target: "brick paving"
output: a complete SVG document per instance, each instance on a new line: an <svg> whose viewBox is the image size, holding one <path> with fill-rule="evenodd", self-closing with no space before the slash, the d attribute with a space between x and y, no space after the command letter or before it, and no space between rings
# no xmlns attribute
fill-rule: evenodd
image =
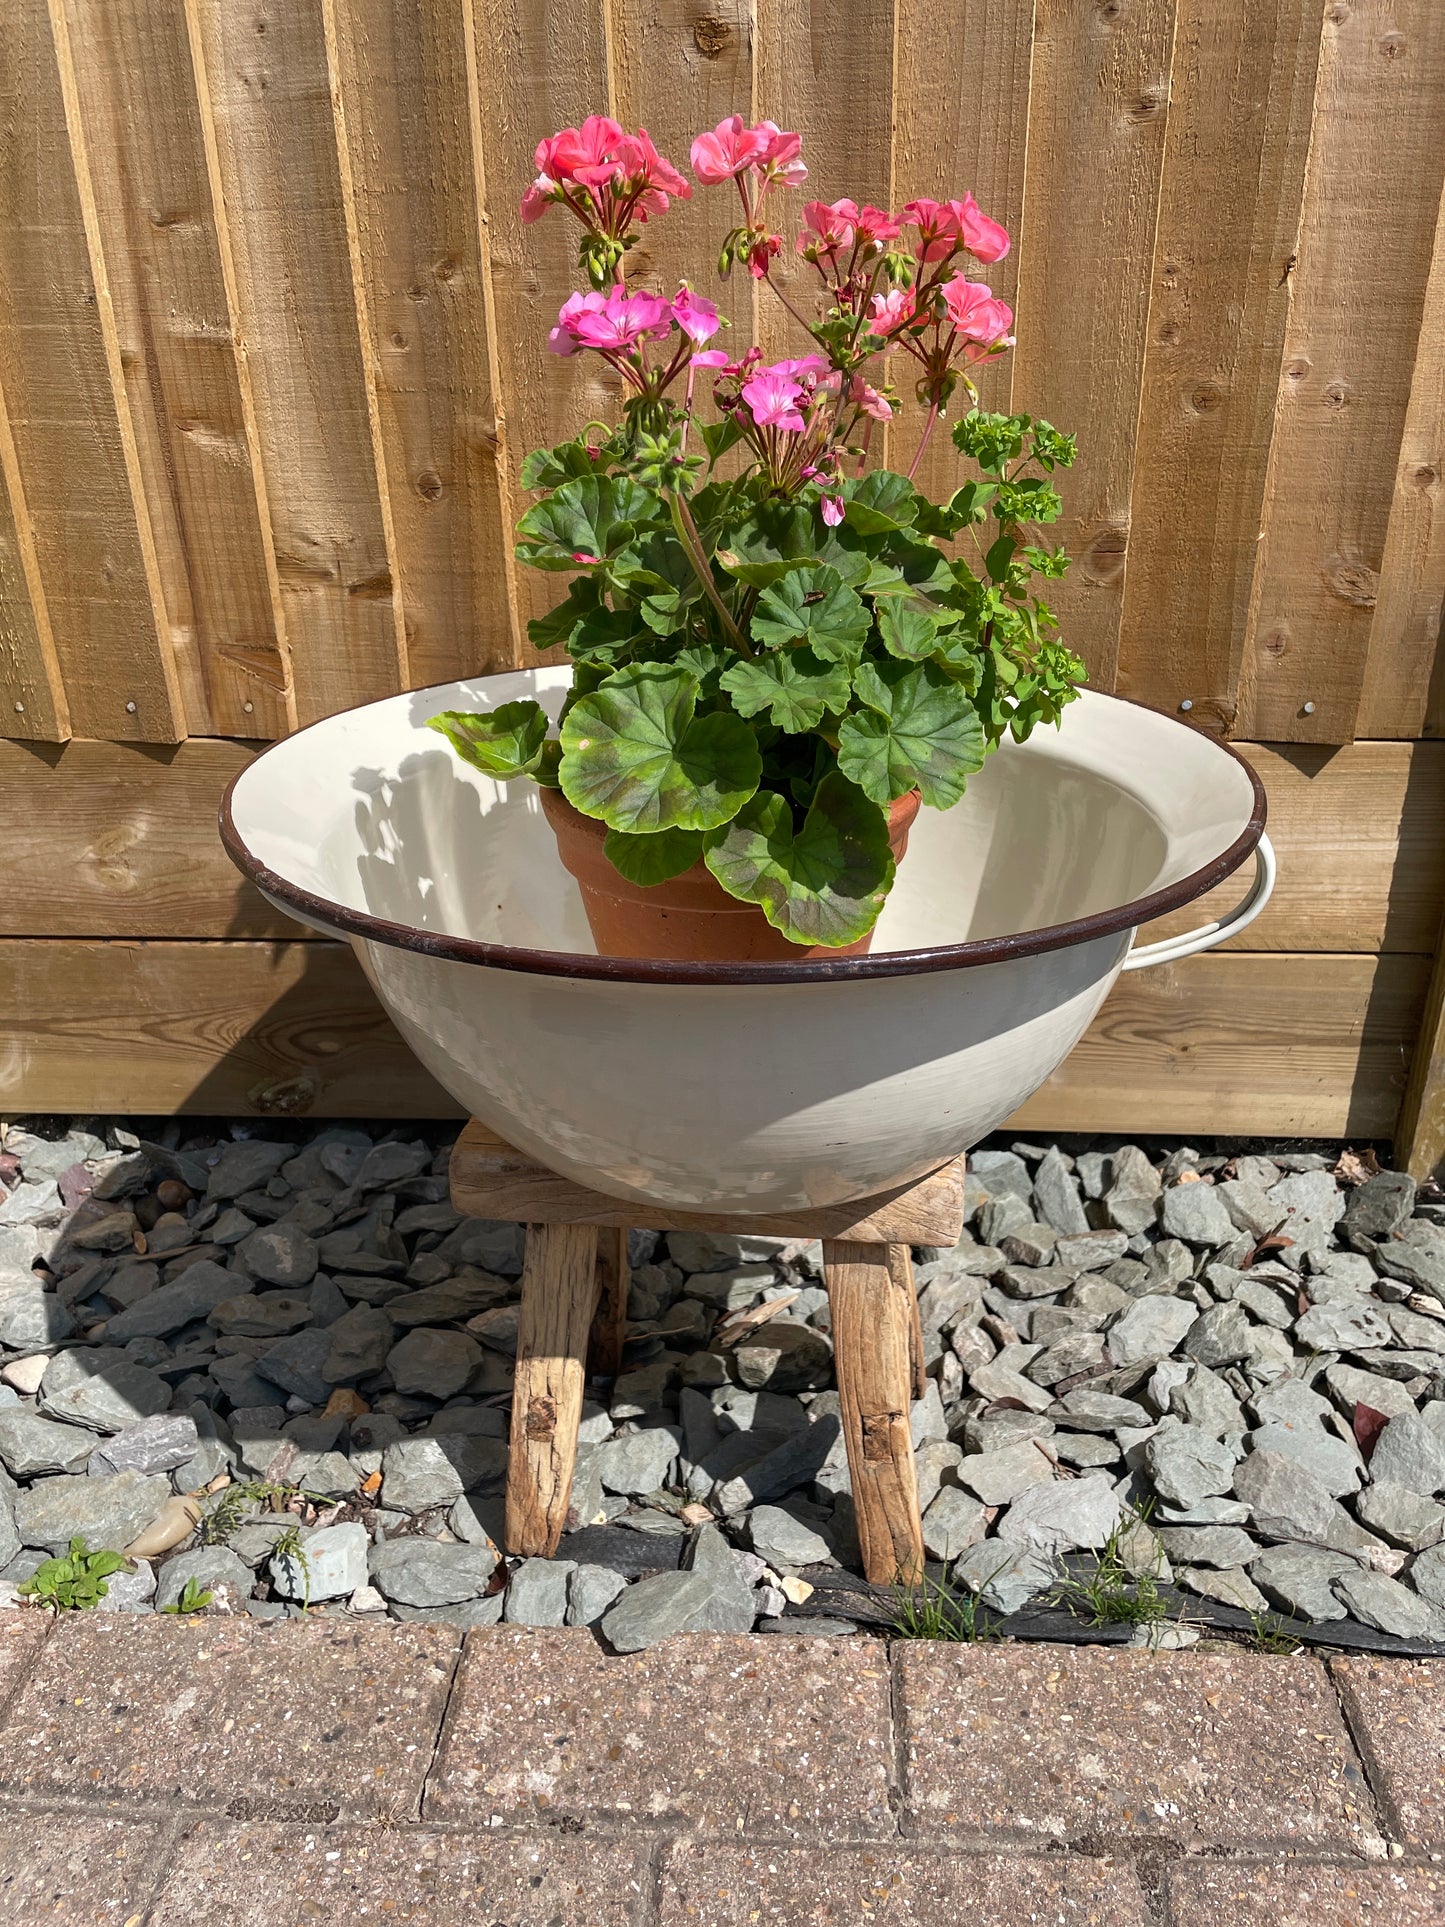
<svg viewBox="0 0 1445 1927"><path fill-rule="evenodd" d="M425 1920L429 1927L853 1927L870 1920L914 1927L1274 1927L1365 1927L1445 1921L1445 1667L1372 1659L1277 1658L1230 1651L1152 1655L1111 1650L694 1635L624 1659L603 1655L589 1633L356 1624L332 1618L283 1623L78 1616L55 1623L32 1613L0 1615L0 1918L78 1927L334 1927Z"/></svg>

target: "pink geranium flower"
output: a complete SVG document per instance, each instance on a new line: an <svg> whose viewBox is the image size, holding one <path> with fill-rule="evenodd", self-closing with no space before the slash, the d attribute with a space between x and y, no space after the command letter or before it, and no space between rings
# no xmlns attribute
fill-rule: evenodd
<svg viewBox="0 0 1445 1927"><path fill-rule="evenodd" d="M734 115L719 122L714 130L702 133L692 142L690 156L693 172L704 184L715 185L736 177L761 160L768 148L768 138L761 128L748 129L740 115Z"/></svg>
<svg viewBox="0 0 1445 1927"><path fill-rule="evenodd" d="M999 345L1011 345L1010 329L1014 313L1007 303L994 297L987 285L970 282L962 275L957 275L941 290L947 317L964 340L986 350Z"/></svg>
<svg viewBox="0 0 1445 1927"><path fill-rule="evenodd" d="M897 239L901 232L901 223L894 215L870 205L866 205L858 212L856 221L857 235L860 241L881 244Z"/></svg>
<svg viewBox="0 0 1445 1927"><path fill-rule="evenodd" d="M684 284L670 305L671 317L681 331L700 348L717 333L721 324L715 303L696 294ZM722 359L725 364L727 357L724 353Z"/></svg>
<svg viewBox="0 0 1445 1927"><path fill-rule="evenodd" d="M575 292L561 305L557 323L549 333L548 346L551 352L563 357L569 357L576 353L580 342L576 325L585 314L601 312L605 307L606 296L595 292Z"/></svg>
<svg viewBox="0 0 1445 1927"><path fill-rule="evenodd" d="M521 216L526 225L538 221L552 204L565 200L583 220L599 222L604 232L615 235L633 219L642 221L667 209L670 197L689 198L693 189L672 164L659 155L645 128L629 135L614 119L592 115L578 128L566 128L538 143L535 156L540 173L521 199Z"/></svg>
<svg viewBox="0 0 1445 1927"><path fill-rule="evenodd" d="M911 202L904 209L904 217L919 229L918 258L924 262L943 259L965 247L983 262L995 262L1009 251L1009 236L1004 228L982 213L972 195L967 193L962 199L941 203L927 198Z"/></svg>
<svg viewBox="0 0 1445 1927"><path fill-rule="evenodd" d="M670 331L672 320L670 304L662 298L645 290L628 294L621 286L609 291L600 307L589 307L578 314L572 326L577 339L585 346L616 352L628 350L644 339L660 339Z"/></svg>
<svg viewBox="0 0 1445 1927"><path fill-rule="evenodd" d="M838 526L844 520L845 504L841 496L830 496L825 494L821 500L821 512L823 521L827 526L834 527Z"/></svg>
<svg viewBox="0 0 1445 1927"><path fill-rule="evenodd" d="M885 293L873 296L871 326L873 333L881 336L891 334L902 328L913 316L915 309L915 297L912 288L894 288Z"/></svg>
<svg viewBox="0 0 1445 1927"><path fill-rule="evenodd" d="M802 210L804 226L796 245L799 253L811 258L820 253L839 252L852 246L860 211L853 201L843 199L831 204L814 201L807 203Z"/></svg>
<svg viewBox="0 0 1445 1927"><path fill-rule="evenodd" d="M887 421L893 418L892 404L859 374L855 373L851 379L848 394L848 401L875 420Z"/></svg>
<svg viewBox="0 0 1445 1927"><path fill-rule="evenodd" d="M720 349L702 351L691 357L689 365L695 368L725 369L733 366L727 351Z"/></svg>
<svg viewBox="0 0 1445 1927"><path fill-rule="evenodd" d="M659 154L646 128L639 128L636 135L626 137L621 145L628 179L646 177L649 191L662 197L662 209L667 205L667 196L686 199L692 196L692 187L675 167Z"/></svg>
<svg viewBox="0 0 1445 1927"><path fill-rule="evenodd" d="M801 137L797 132L783 131L768 119L756 124L754 132L764 136L767 143L762 157L763 169L766 178L784 185L796 187L807 177L807 169L801 158Z"/></svg>
<svg viewBox="0 0 1445 1927"><path fill-rule="evenodd" d="M557 181L580 181L588 185L604 183L612 178L617 162L615 148L626 137L619 123L605 116L590 116L577 128L566 128L540 141L535 152L535 161L540 174Z"/></svg>
<svg viewBox="0 0 1445 1927"><path fill-rule="evenodd" d="M967 192L960 200L951 200L948 205L954 215L963 244L979 260L986 263L996 262L1009 252L1011 238L1003 227L982 212L972 194Z"/></svg>
<svg viewBox="0 0 1445 1927"><path fill-rule="evenodd" d="M806 424L796 405L803 392L801 383L792 378L784 364L761 368L742 386L741 395L748 406L755 424L761 427L772 426L792 432L801 432Z"/></svg>

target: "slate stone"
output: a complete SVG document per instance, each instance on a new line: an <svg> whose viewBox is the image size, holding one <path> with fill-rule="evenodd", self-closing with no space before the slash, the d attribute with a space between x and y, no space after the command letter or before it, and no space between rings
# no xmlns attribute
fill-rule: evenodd
<svg viewBox="0 0 1445 1927"><path fill-rule="evenodd" d="M1359 1570L1358 1562L1343 1554L1311 1546L1283 1545L1266 1549L1251 1563L1250 1576L1271 1602L1284 1613L1309 1621L1322 1622L1345 1618L1347 1609L1333 1590L1333 1580Z"/></svg>
<svg viewBox="0 0 1445 1927"><path fill-rule="evenodd" d="M1227 1448L1204 1432L1166 1419L1158 1431L1143 1444L1142 1452L1143 1464L1158 1494L1170 1504L1192 1506L1203 1498L1228 1492L1234 1479L1235 1459Z"/></svg>
<svg viewBox="0 0 1445 1927"><path fill-rule="evenodd" d="M275 1338L286 1335L312 1322L311 1308L307 1298L276 1292L259 1295L252 1293L242 1293L215 1306L208 1315L207 1322L221 1335Z"/></svg>
<svg viewBox="0 0 1445 1927"><path fill-rule="evenodd" d="M1328 1170L1318 1169L1288 1175L1269 1189L1268 1197L1271 1204L1280 1207L1285 1219L1280 1232L1295 1242L1283 1255L1284 1262L1293 1265L1305 1251L1322 1251L1328 1247L1332 1233L1346 1207L1346 1198Z"/></svg>
<svg viewBox="0 0 1445 1927"><path fill-rule="evenodd" d="M387 1301L386 1316L403 1329L419 1325L438 1325L465 1320L480 1313L506 1304L515 1294L516 1282L473 1269L422 1289L402 1294Z"/></svg>
<svg viewBox="0 0 1445 1927"><path fill-rule="evenodd" d="M389 1310L363 1305L354 1306L327 1328L329 1348L318 1375L329 1385L342 1385L381 1370L395 1341L396 1331Z"/></svg>
<svg viewBox="0 0 1445 1927"><path fill-rule="evenodd" d="M1047 1553L1102 1547L1121 1519L1121 1501L1111 1479L1096 1475L1031 1488L1014 1501L994 1525L999 1541L1023 1545Z"/></svg>
<svg viewBox="0 0 1445 1927"><path fill-rule="evenodd" d="M1010 1194L1027 1204L1031 1199L1033 1185L1026 1163L1014 1152L1002 1149L985 1148L971 1151L968 1161L969 1174L993 1199Z"/></svg>
<svg viewBox="0 0 1445 1927"><path fill-rule="evenodd" d="M262 1140L243 1140L225 1144L210 1172L206 1190L207 1198L214 1201L228 1201L265 1185L294 1154L294 1147Z"/></svg>
<svg viewBox="0 0 1445 1927"><path fill-rule="evenodd" d="M43 1290L37 1275L33 1285L27 1282L0 1295L0 1345L15 1351L28 1352L60 1343L75 1331L75 1320L70 1311L55 1292Z"/></svg>
<svg viewBox="0 0 1445 1927"><path fill-rule="evenodd" d="M1364 1303L1340 1303L1314 1304L1296 1320L1294 1335L1296 1347L1309 1351L1363 1351L1388 1346L1392 1340L1391 1328L1377 1310Z"/></svg>
<svg viewBox="0 0 1445 1927"><path fill-rule="evenodd" d="M1332 1582L1333 1590L1352 1617L1382 1632L1408 1639L1437 1639L1445 1628L1441 1615L1420 1595L1385 1573L1356 1569L1336 1576Z"/></svg>
<svg viewBox="0 0 1445 1927"><path fill-rule="evenodd" d="M1270 1424L1259 1427L1251 1434L1250 1443L1254 1451L1277 1452L1296 1460L1312 1472L1332 1497L1339 1498L1354 1493L1368 1476L1358 1448L1312 1422L1301 1424Z"/></svg>
<svg viewBox="0 0 1445 1927"><path fill-rule="evenodd" d="M833 1382L833 1348L825 1335L807 1326L776 1318L736 1345L731 1354L739 1383L753 1389L768 1388L778 1393L825 1387Z"/></svg>
<svg viewBox="0 0 1445 1927"><path fill-rule="evenodd" d="M1084 1386L1068 1392L1058 1403L1057 1410L1072 1429L1114 1431L1122 1427L1146 1427L1150 1422L1150 1416L1143 1406L1133 1401Z"/></svg>
<svg viewBox="0 0 1445 1927"><path fill-rule="evenodd" d="M823 1416L808 1427L763 1450L759 1457L737 1469L714 1489L712 1500L724 1514L732 1514L754 1504L783 1497L809 1482L822 1467L841 1438L841 1427L837 1417Z"/></svg>
<svg viewBox="0 0 1445 1927"><path fill-rule="evenodd" d="M1423 1219L1411 1219L1395 1237L1380 1240L1375 1247L1374 1255L1377 1266L1389 1277L1400 1280L1439 1299L1445 1300L1445 1234L1439 1225Z"/></svg>
<svg viewBox="0 0 1445 1927"><path fill-rule="evenodd" d="M499 1560L490 1546L442 1543L419 1536L402 1536L372 1547L369 1556L370 1580L388 1601L415 1607L438 1607L456 1604L481 1597Z"/></svg>
<svg viewBox="0 0 1445 1927"><path fill-rule="evenodd" d="M1107 1343L1110 1356L1116 1365L1144 1362L1169 1355L1195 1323L1198 1315L1196 1307L1184 1301L1152 1294L1137 1300L1108 1328Z"/></svg>
<svg viewBox="0 0 1445 1927"><path fill-rule="evenodd" d="M695 1615L706 1611L713 1590L707 1574L679 1571L654 1574L627 1587L600 1621L600 1632L613 1650L622 1653L643 1650L684 1629Z"/></svg>
<svg viewBox="0 0 1445 1927"><path fill-rule="evenodd" d="M1400 1382L1341 1361L1326 1367L1323 1376L1337 1407L1347 1418L1352 1417L1356 1404L1363 1404L1392 1418L1416 1411L1416 1402Z"/></svg>
<svg viewBox="0 0 1445 1927"><path fill-rule="evenodd" d="M1246 1276L1234 1291L1233 1301L1251 1314L1253 1318L1280 1331L1289 1330L1298 1314L1297 1305L1286 1294L1283 1288L1261 1279L1251 1279Z"/></svg>
<svg viewBox="0 0 1445 1927"><path fill-rule="evenodd" d="M1248 1233L1253 1240L1263 1239L1274 1231L1284 1213L1281 1207L1266 1196L1265 1188L1249 1180L1236 1179L1216 1183L1215 1190L1237 1230Z"/></svg>
<svg viewBox="0 0 1445 1927"><path fill-rule="evenodd" d="M238 1247L238 1256L249 1275L276 1285L299 1288L309 1284L317 1272L319 1259L317 1243L298 1226L286 1219L252 1232Z"/></svg>
<svg viewBox="0 0 1445 1927"><path fill-rule="evenodd" d="M620 1494L638 1496L659 1490L669 1482L681 1444L681 1434L675 1426L648 1428L613 1438L597 1448L596 1465L605 1490Z"/></svg>
<svg viewBox="0 0 1445 1927"><path fill-rule="evenodd" d="M831 1548L823 1536L785 1508L771 1505L760 1505L750 1514L749 1527L753 1550L770 1565L781 1571L790 1571L813 1565L833 1563Z"/></svg>
<svg viewBox="0 0 1445 1927"><path fill-rule="evenodd" d="M198 1546L172 1555L159 1568L156 1579L154 1599L156 1609L162 1611L179 1603L189 1581L194 1580L198 1590L211 1592L213 1597L205 1611L240 1612L252 1591L254 1576L248 1566L224 1545Z"/></svg>
<svg viewBox="0 0 1445 1927"><path fill-rule="evenodd" d="M1423 1415L1412 1413L1391 1419L1378 1435L1370 1463L1370 1474L1373 1480L1396 1483L1429 1498L1445 1488L1445 1441Z"/></svg>
<svg viewBox="0 0 1445 1927"><path fill-rule="evenodd" d="M1254 1583L1243 1567L1236 1566L1216 1570L1208 1567L1183 1567L1175 1569L1175 1583L1204 1597L1248 1613L1267 1613L1270 1602Z"/></svg>
<svg viewBox="0 0 1445 1927"><path fill-rule="evenodd" d="M512 1572L507 1589L503 1616L507 1623L534 1626L560 1626L566 1622L569 1581L576 1568L570 1561L528 1557Z"/></svg>
<svg viewBox="0 0 1445 1927"><path fill-rule="evenodd" d="M312 1404L325 1404L332 1388L322 1372L331 1350L330 1334L312 1327L307 1327L277 1341L254 1361L257 1374L283 1390Z"/></svg>
<svg viewBox="0 0 1445 1927"><path fill-rule="evenodd" d="M1054 1253L1059 1234L1048 1224L1037 1222L1027 1222L1010 1228L1006 1233L998 1236L998 1242L1004 1256L1011 1266L1042 1267L1049 1265Z"/></svg>
<svg viewBox="0 0 1445 1927"><path fill-rule="evenodd" d="M1251 1452L1238 1466L1233 1481L1236 1496L1252 1508L1257 1529L1266 1537L1282 1539L1317 1539L1328 1531L1337 1515L1334 1500L1320 1480L1304 1465L1285 1455L1267 1450Z"/></svg>
<svg viewBox="0 0 1445 1927"><path fill-rule="evenodd" d="M627 1582L621 1574L606 1567L589 1564L534 1561L530 1564L553 1563L555 1570L563 1571L566 1581L566 1606L564 1624L581 1628L595 1624L613 1603ZM547 1624L556 1622L531 1618L516 1623ZM515 1590L517 1575L513 1575L512 1586Z"/></svg>
<svg viewBox="0 0 1445 1927"><path fill-rule="evenodd" d="M187 1413L148 1416L110 1436L92 1452L88 1466L90 1476L103 1476L126 1470L147 1474L170 1472L189 1463L199 1450L200 1439L195 1419Z"/></svg>
<svg viewBox="0 0 1445 1927"><path fill-rule="evenodd" d="M1386 1170L1378 1173L1350 1192L1343 1219L1345 1233L1372 1239L1387 1238L1402 1229L1414 1211L1417 1192L1416 1180L1404 1172Z"/></svg>
<svg viewBox="0 0 1445 1927"><path fill-rule="evenodd" d="M201 1258L187 1268L179 1277L151 1292L107 1321L105 1335L108 1344L121 1344L140 1337L166 1337L197 1320L205 1319L214 1307L237 1294L237 1276L210 1259Z"/></svg>
<svg viewBox="0 0 1445 1927"><path fill-rule="evenodd" d="M47 1478L16 1495L15 1523L24 1546L42 1547L57 1557L67 1551L71 1538L83 1538L90 1550L123 1550L153 1522L172 1495L167 1478L124 1471L108 1478L58 1476Z"/></svg>
<svg viewBox="0 0 1445 1927"><path fill-rule="evenodd" d="M156 1571L149 1560L140 1559L133 1562L129 1569L124 1568L109 1576L105 1596L99 1600L97 1610L110 1613L143 1614L152 1611L157 1585Z"/></svg>
<svg viewBox="0 0 1445 1927"><path fill-rule="evenodd" d="M1260 1549L1247 1532L1236 1525L1166 1526L1160 1523L1156 1533L1170 1559L1181 1564L1225 1568L1247 1565Z"/></svg>
<svg viewBox="0 0 1445 1927"><path fill-rule="evenodd" d="M1321 1423L1329 1415L1331 1407L1328 1399L1293 1375L1285 1375L1258 1389L1250 1400L1259 1423L1302 1426Z"/></svg>
<svg viewBox="0 0 1445 1927"><path fill-rule="evenodd" d="M314 1602L349 1597L368 1582L370 1537L361 1521L350 1521L313 1531L303 1536L301 1559L290 1553L272 1556L269 1569L273 1587L286 1598Z"/></svg>
<svg viewBox="0 0 1445 1927"><path fill-rule="evenodd" d="M1355 1514L1362 1524L1392 1545L1414 1552L1422 1551L1439 1543L1445 1536L1445 1508L1404 1486L1389 1480L1376 1480L1362 1489L1355 1502Z"/></svg>
<svg viewBox="0 0 1445 1927"><path fill-rule="evenodd" d="M969 1548L954 1564L951 1575L954 1583L966 1587L997 1612L1006 1616L1019 1610L1057 1583L1061 1572L1057 1561L1050 1555L1024 1544L1012 1544L989 1538Z"/></svg>
<svg viewBox="0 0 1445 1927"><path fill-rule="evenodd" d="M983 1242L992 1246L1001 1246L1004 1238L1014 1231L1033 1223L1032 1213L1029 1203L1011 1191L990 1198L980 1211L978 1223L980 1236Z"/></svg>
<svg viewBox="0 0 1445 1927"><path fill-rule="evenodd" d="M1031 1487L1051 1483L1055 1476L1054 1466L1030 1439L1025 1439L998 1449L965 1455L958 1467L958 1482L987 1506L1009 1504Z"/></svg>
<svg viewBox="0 0 1445 1927"><path fill-rule="evenodd" d="M1237 1234L1235 1225L1213 1186L1198 1182L1174 1185L1163 1193L1159 1206L1159 1223L1164 1234L1198 1249L1215 1249L1232 1244Z"/></svg>
<svg viewBox="0 0 1445 1927"><path fill-rule="evenodd" d="M1070 1172L1066 1161L1057 1146L1051 1146L1035 1171L1032 1190L1034 1203L1041 1220L1059 1234L1087 1234L1091 1229L1085 1213L1077 1179Z"/></svg>
<svg viewBox="0 0 1445 1927"><path fill-rule="evenodd" d="M1204 1366L1218 1368L1251 1356L1252 1327L1244 1309L1236 1300L1212 1307L1199 1315L1186 1332L1181 1348L1185 1356Z"/></svg>
<svg viewBox="0 0 1445 1927"><path fill-rule="evenodd" d="M518 1224L467 1218L442 1240L437 1250L439 1256L454 1267L469 1265L494 1274L501 1274L514 1278L521 1273L524 1244L523 1227Z"/></svg>
<svg viewBox="0 0 1445 1927"><path fill-rule="evenodd" d="M21 1408L0 1409L0 1460L15 1477L31 1478L82 1471L94 1446L94 1434L76 1427L59 1424Z"/></svg>
<svg viewBox="0 0 1445 1927"><path fill-rule="evenodd" d="M1118 1230L1092 1230L1076 1234L1062 1234L1055 1245L1054 1254L1057 1263L1070 1269L1086 1272L1103 1269L1126 1255L1128 1244L1127 1234Z"/></svg>
<svg viewBox="0 0 1445 1927"><path fill-rule="evenodd" d="M1206 1365L1188 1366L1181 1378L1170 1390L1167 1409L1186 1424L1221 1439L1242 1434L1247 1427L1241 1406L1223 1379Z"/></svg>
<svg viewBox="0 0 1445 1927"><path fill-rule="evenodd" d="M452 1435L401 1439L385 1447L382 1457L383 1482L381 1496L383 1504L402 1511L415 1512L452 1504L466 1492L499 1484L505 1477L508 1458L506 1443L498 1439Z"/></svg>
<svg viewBox="0 0 1445 1927"><path fill-rule="evenodd" d="M55 1355L46 1371L39 1394L41 1410L58 1421L84 1426L95 1433L115 1433L134 1425L138 1420L168 1411L172 1396L170 1385L157 1374L132 1361L123 1352L109 1347L73 1350Z"/></svg>
<svg viewBox="0 0 1445 1927"><path fill-rule="evenodd" d="M418 1394L442 1400L458 1395L465 1387L482 1361L482 1347L466 1333L435 1328L416 1327L397 1343L387 1355L386 1366L397 1392Z"/></svg>
<svg viewBox="0 0 1445 1927"><path fill-rule="evenodd" d="M684 1554L683 1567L693 1578L703 1578L709 1586L708 1599L690 1614L682 1630L695 1633L751 1633L757 1614L757 1602L751 1577L756 1568L754 1555L734 1550L717 1527L709 1524L698 1528Z"/></svg>

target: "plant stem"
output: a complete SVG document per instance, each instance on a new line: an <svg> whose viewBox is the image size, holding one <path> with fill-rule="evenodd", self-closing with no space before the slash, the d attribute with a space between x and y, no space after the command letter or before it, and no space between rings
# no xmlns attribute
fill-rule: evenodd
<svg viewBox="0 0 1445 1927"><path fill-rule="evenodd" d="M812 326L801 314L791 301L773 281L770 272L761 277L785 309L816 342Z"/></svg>
<svg viewBox="0 0 1445 1927"><path fill-rule="evenodd" d="M718 590L695 523L683 495L678 491L670 494L671 511L674 527L683 545L695 574L713 606L728 639L741 655L751 661L753 653L734 620Z"/></svg>
<svg viewBox="0 0 1445 1927"><path fill-rule="evenodd" d="M923 432L908 472L908 479L911 481L916 473L926 450L939 414L939 405L936 401L931 404Z"/></svg>

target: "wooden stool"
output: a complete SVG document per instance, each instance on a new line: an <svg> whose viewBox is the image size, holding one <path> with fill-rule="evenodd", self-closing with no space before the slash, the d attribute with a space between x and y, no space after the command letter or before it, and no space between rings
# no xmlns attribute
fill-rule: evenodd
<svg viewBox="0 0 1445 1927"><path fill-rule="evenodd" d="M510 1554L553 1555L566 1519L576 1455L587 1359L596 1375L615 1376L621 1365L628 1297L627 1230L642 1217L650 1229L756 1233L822 1242L843 1426L865 1573L874 1584L917 1583L923 1572L923 1549L910 1421L910 1402L927 1387L909 1247L914 1244L954 1245L963 1227L963 1158L927 1176L866 1201L751 1220L625 1203L560 1177L473 1120L457 1140L449 1166L452 1203L464 1215L521 1222L527 1226L510 1440L505 1533Z"/></svg>

